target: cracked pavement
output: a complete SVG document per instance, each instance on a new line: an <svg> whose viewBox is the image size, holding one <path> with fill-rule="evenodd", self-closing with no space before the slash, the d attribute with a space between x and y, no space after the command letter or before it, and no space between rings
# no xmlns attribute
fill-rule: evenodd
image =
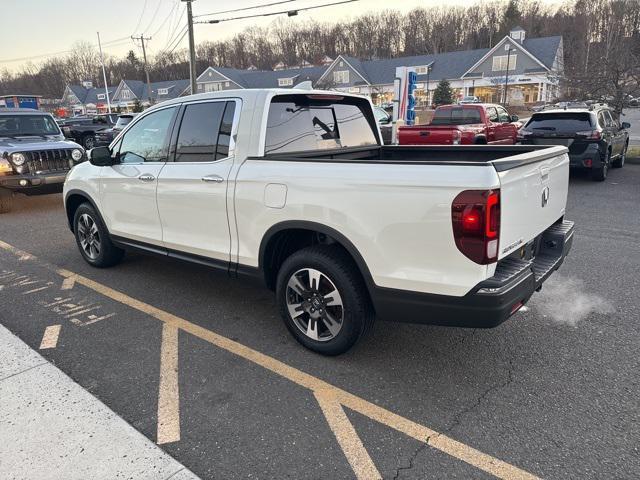
<svg viewBox="0 0 640 480"><path fill-rule="evenodd" d="M83 264L65 222L60 196L19 197L15 212L0 217L0 240L18 246L50 263L78 273L256 349L370 401L543 478L560 479L640 478L640 427L639 416L640 274L640 165L628 165L622 170L612 170L606 182L596 184L583 175L572 175L566 216L578 225L573 250L563 266L531 301L528 309L494 330L467 330L377 322L370 336L351 352L336 358L323 358L306 351L291 339L280 319L269 291L228 279L197 266L132 254L115 269L95 270ZM353 478L353 472L312 397L295 386L275 378L195 338L180 335L181 441L161 447L202 478ZM146 436L155 440L159 328L125 308L83 292L90 303L115 316L86 328L62 328L59 346L42 354ZM490 478L486 473L345 408L348 417L384 479L449 479ZM0 291L0 322L36 349L48 318L35 301L5 288ZM568 321L570 309L579 303L588 307L577 324ZM573 286L561 300L549 294L565 285ZM598 309L600 299L613 309ZM4 268L9 260L0 256L0 267Z"/></svg>

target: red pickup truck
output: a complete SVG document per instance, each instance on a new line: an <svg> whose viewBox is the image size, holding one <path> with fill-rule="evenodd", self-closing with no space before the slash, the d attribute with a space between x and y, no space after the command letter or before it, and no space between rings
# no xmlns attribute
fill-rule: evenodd
<svg viewBox="0 0 640 480"><path fill-rule="evenodd" d="M518 129L522 126L516 115L510 115L501 105L487 104L460 104L440 106L436 109L431 123L426 125L405 126L398 128L398 142L402 145L447 145L470 144L516 144Z"/></svg>

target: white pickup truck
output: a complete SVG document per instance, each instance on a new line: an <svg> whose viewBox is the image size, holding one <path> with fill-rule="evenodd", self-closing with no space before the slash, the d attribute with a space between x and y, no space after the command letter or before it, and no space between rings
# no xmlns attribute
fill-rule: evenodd
<svg viewBox="0 0 640 480"><path fill-rule="evenodd" d="M92 149L89 161L74 167L65 181L64 198L69 224L83 258L96 268L115 265L129 247L222 269L230 275L256 277L276 292L278 305L287 327L300 344L329 356L347 351L378 318L394 321L469 327L495 327L516 312L561 263L572 245L573 223L564 220L570 167L566 147L508 146L383 146L371 102L363 97L333 92L297 89L255 89L199 94L161 103L138 116L108 146Z"/></svg>

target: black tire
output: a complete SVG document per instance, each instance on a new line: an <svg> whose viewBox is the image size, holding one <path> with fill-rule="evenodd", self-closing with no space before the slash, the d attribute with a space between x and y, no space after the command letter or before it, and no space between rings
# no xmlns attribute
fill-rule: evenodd
<svg viewBox="0 0 640 480"><path fill-rule="evenodd" d="M12 210L13 206L13 193L11 190L0 188L0 214L8 213Z"/></svg>
<svg viewBox="0 0 640 480"><path fill-rule="evenodd" d="M624 147L622 153L621 151L621 155L612 162L612 167L615 168L622 168L624 165L628 148L628 142Z"/></svg>
<svg viewBox="0 0 640 480"><path fill-rule="evenodd" d="M125 252L121 249L113 245L106 227L93 207L88 203L83 203L77 209L74 215L73 227L77 245L82 256L86 262L95 267L100 268L106 268L115 265L121 261ZM90 244L87 235L89 235L82 232L93 231L95 225L96 234L92 234ZM88 217L91 222L86 222Z"/></svg>
<svg viewBox="0 0 640 480"><path fill-rule="evenodd" d="M340 246L318 245L297 251L285 260L278 273L276 289L276 296L281 315L288 329L298 342L307 348L323 355L338 355L347 351L364 335L370 330L375 320L375 316L364 281L356 265L349 255ZM314 313L326 311L317 319L312 321L312 302L299 295L290 287L290 283L295 275L304 275L306 269L321 272L325 279L318 282L325 288L330 282L329 290L336 288L341 306L333 306L329 303L323 303L323 307ZM312 338L302 331L300 324L305 322L305 317L308 325L314 321L316 337L327 335L323 340L317 340ZM329 309L338 309L341 315L340 322L328 323L334 326L340 324L339 330L334 336L327 325L328 319L338 320L338 314L333 310L329 315ZM294 319L289 311L290 305L302 300L298 312L303 310L302 304L308 308ZM321 295L317 297L329 301L335 298ZM309 273L310 286L315 285Z"/></svg>
<svg viewBox="0 0 640 480"><path fill-rule="evenodd" d="M89 135L85 135L82 140L82 146L87 150L89 150L95 147L95 139L94 135L90 134Z"/></svg>
<svg viewBox="0 0 640 480"><path fill-rule="evenodd" d="M606 180L607 175L610 161L610 151L608 149L600 167L592 169L592 179L595 181L602 181Z"/></svg>

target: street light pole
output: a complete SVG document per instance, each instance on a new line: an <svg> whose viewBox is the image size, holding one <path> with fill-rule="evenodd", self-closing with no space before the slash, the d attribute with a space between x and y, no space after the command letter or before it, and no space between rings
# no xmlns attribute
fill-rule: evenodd
<svg viewBox="0 0 640 480"><path fill-rule="evenodd" d="M105 92L108 108L108 113L111 114L111 108L107 80L103 57L99 32L97 32L98 43L103 76Z"/></svg>
<svg viewBox="0 0 640 480"><path fill-rule="evenodd" d="M196 63L195 46L193 25L192 4L192 0L181 0L187 2L187 11L188 33L189 37L190 71L190 75L191 93L193 94L197 93L196 76Z"/></svg>
<svg viewBox="0 0 640 480"><path fill-rule="evenodd" d="M509 75L510 59L510 54L512 50L511 46L509 46L508 50L506 70L505 79L504 92L503 105L507 107L508 96L507 98L508 88L508 79Z"/></svg>

